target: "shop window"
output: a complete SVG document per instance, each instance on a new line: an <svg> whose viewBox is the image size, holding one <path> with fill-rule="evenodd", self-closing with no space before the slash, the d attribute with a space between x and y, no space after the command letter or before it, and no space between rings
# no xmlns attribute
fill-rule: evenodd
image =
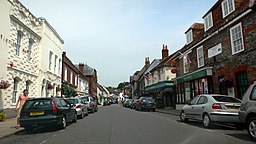
<svg viewBox="0 0 256 144"><path fill-rule="evenodd" d="M241 98L242 100L242 97L246 91L248 87L248 81L247 74L246 72L242 72L237 74L236 73L236 78L238 93L238 98Z"/></svg>

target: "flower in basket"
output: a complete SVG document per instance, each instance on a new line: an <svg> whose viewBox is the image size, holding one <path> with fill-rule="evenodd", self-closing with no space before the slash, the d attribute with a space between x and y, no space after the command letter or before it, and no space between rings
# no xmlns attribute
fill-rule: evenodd
<svg viewBox="0 0 256 144"><path fill-rule="evenodd" d="M48 83L47 86L48 89L53 89L54 88L52 84L50 83Z"/></svg>
<svg viewBox="0 0 256 144"><path fill-rule="evenodd" d="M58 85L56 88L56 91L61 91L61 89Z"/></svg>
<svg viewBox="0 0 256 144"><path fill-rule="evenodd" d="M0 89L5 89L9 87L10 85L8 81L6 80L7 81L1 80L0 81Z"/></svg>
<svg viewBox="0 0 256 144"><path fill-rule="evenodd" d="M229 77L225 79L225 87L229 87L227 88L233 87L234 83L233 85L233 79L230 77Z"/></svg>

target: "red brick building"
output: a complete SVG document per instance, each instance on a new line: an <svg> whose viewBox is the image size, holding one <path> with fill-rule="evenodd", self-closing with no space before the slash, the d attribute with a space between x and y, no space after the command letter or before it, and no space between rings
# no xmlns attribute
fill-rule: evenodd
<svg viewBox="0 0 256 144"><path fill-rule="evenodd" d="M188 100L192 99L196 95L204 93L217 93L230 95L241 99L248 86L256 80L256 14L255 7L256 1L252 0L218 0L208 12L203 16L204 24L196 23L194 24L185 32L187 40L186 45L178 51L179 55L176 59L177 79L176 77L177 89L177 103L181 104Z"/></svg>
<svg viewBox="0 0 256 144"><path fill-rule="evenodd" d="M62 67L62 86L61 90L62 95L66 96L67 97L71 97L76 95L76 90L78 82L78 76L79 72L78 70L69 58L67 57L66 52L63 52L62 57L63 62Z"/></svg>
<svg viewBox="0 0 256 144"><path fill-rule="evenodd" d="M79 70L79 71L83 73L82 74L89 80L89 94L95 98L97 98L97 73L96 69L92 68L86 64L81 63L77 66Z"/></svg>

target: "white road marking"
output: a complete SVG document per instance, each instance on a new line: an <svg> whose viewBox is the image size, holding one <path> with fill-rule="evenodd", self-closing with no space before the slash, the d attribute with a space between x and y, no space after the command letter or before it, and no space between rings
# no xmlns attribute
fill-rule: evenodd
<svg viewBox="0 0 256 144"><path fill-rule="evenodd" d="M54 134L54 135L51 136L53 137L58 136L56 135L58 134Z"/></svg>
<svg viewBox="0 0 256 144"><path fill-rule="evenodd" d="M43 144L48 141L46 140L45 140L39 144Z"/></svg>

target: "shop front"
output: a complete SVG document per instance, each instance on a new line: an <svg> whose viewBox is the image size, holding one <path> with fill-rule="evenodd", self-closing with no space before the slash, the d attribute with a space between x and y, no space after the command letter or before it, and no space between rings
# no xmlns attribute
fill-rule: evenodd
<svg viewBox="0 0 256 144"><path fill-rule="evenodd" d="M153 97L155 99L157 106L157 108L162 108L171 107L175 108L175 89L174 82L172 81L162 81L164 82L160 82L156 84L155 84L145 87L145 95L148 96Z"/></svg>
<svg viewBox="0 0 256 144"><path fill-rule="evenodd" d="M213 92L213 88L212 71L212 67L206 67L193 72L182 76L177 78L176 79L175 84L176 82L176 109L180 110L188 101L192 99L196 96L202 94L214 93Z"/></svg>

